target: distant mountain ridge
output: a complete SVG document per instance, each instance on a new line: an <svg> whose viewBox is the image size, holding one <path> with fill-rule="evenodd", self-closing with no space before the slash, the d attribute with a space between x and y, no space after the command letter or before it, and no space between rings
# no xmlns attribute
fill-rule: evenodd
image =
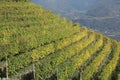
<svg viewBox="0 0 120 80"><path fill-rule="evenodd" d="M38 4L44 5L42 6L46 9L52 9L54 13L58 13L62 14L60 15L65 17L69 20L73 19L73 22L80 22L81 24L82 25L87 26L89 28L96 30L105 34L108 36L117 40L120 40L120 1L118 0L74 0L76 1L72 0L31 0L34 2ZM109 36L112 35L114 36Z"/></svg>

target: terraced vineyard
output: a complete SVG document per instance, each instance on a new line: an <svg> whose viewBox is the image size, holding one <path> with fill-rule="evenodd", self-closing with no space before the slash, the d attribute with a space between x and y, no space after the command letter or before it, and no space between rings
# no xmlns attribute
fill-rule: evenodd
<svg viewBox="0 0 120 80"><path fill-rule="evenodd" d="M92 30L86 28L77 23L73 25L72 21L68 21L64 18L60 18L60 15L56 14L53 14L52 11L48 10L44 10L41 6L36 5L30 2L9 2L2 0L0 2L0 77L3 78L10 78L10 80L81 80L116 80L120 80L120 43L114 40L112 40L105 36Z"/></svg>

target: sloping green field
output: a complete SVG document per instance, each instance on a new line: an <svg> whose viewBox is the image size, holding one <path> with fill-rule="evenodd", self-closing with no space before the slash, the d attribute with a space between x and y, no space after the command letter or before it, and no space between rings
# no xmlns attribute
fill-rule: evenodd
<svg viewBox="0 0 120 80"><path fill-rule="evenodd" d="M11 79L9 80L81 80L116 80L120 80L120 47L120 43L114 40L112 40L105 36L99 33L95 32L94 31L81 26L77 23L73 25L72 21L68 21L64 18L60 18L60 15L56 14L54 14L49 10L45 10L40 6L34 4L30 2L7 2L1 1L0 4L0 77L2 78L6 78L7 76Z"/></svg>

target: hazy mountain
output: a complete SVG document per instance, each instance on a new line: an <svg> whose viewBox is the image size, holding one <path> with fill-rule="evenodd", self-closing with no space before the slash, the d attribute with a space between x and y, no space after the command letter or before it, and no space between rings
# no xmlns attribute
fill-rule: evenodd
<svg viewBox="0 0 120 80"><path fill-rule="evenodd" d="M31 0L34 2L41 5L46 9L52 9L54 13L58 13L65 17L69 20L73 20L73 22L80 22L82 26L83 25L86 26L92 29L96 30L105 34L109 36L118 40L120 40L120 0Z"/></svg>
<svg viewBox="0 0 120 80"><path fill-rule="evenodd" d="M94 16L94 17L98 17L111 16L119 16L120 14L120 1L116 0L102 0L98 1L98 0L94 2L97 4L93 5L93 8L89 9L87 13L87 15ZM94 14L94 12L95 12L95 13Z"/></svg>
<svg viewBox="0 0 120 80"><path fill-rule="evenodd" d="M94 2L96 0L74 0L76 1L72 0L31 0L34 2L38 4L39 4L43 5L45 9L51 9L56 11L57 12L61 12L59 11L64 10L65 12L70 10L75 9L76 10L80 9L83 10L88 8L88 6L91 6ZM65 10L66 10L67 11L65 11Z"/></svg>

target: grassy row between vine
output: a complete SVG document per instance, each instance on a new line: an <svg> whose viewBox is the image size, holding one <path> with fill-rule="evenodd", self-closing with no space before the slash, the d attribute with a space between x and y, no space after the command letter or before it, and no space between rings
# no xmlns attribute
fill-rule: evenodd
<svg viewBox="0 0 120 80"><path fill-rule="evenodd" d="M43 45L45 43L51 43L49 42L54 41L58 39L66 37L75 33L75 32L79 32L78 28L79 29L80 28L75 27L72 29L65 30L64 28L64 30L60 30L58 29L53 32L49 31L47 31L45 35L41 36L40 35L36 36L35 35L33 36L28 37L30 36L27 37L29 38L24 37L21 39L13 43L4 45L0 47L0 53L1 51L0 58L1 59L9 55L12 55L19 54L19 52L24 52L29 50L33 48L35 48L40 45ZM66 34L63 33L67 32L66 33ZM62 31L62 35L61 33Z"/></svg>
<svg viewBox="0 0 120 80"><path fill-rule="evenodd" d="M91 44L95 39L95 34L94 36L91 32L91 35L89 32L90 36L85 40L79 41L73 44L72 45L65 48L60 51L55 53L55 54L49 56L43 60L38 64L35 66L39 66L38 67L36 71L36 76L38 76L38 79L40 75L43 79L44 78L48 77L47 74L51 73L56 67L57 69L57 66L69 58L70 58L77 53Z"/></svg>
<svg viewBox="0 0 120 80"><path fill-rule="evenodd" d="M80 33L78 33L68 38L60 40L61 41L55 41L55 43L48 44L51 45L51 49L50 46L47 45L39 48L32 51L33 52L31 56L32 56L32 60L33 62L38 60L39 58L41 61L41 58L45 57L46 59L45 55L48 55L52 53L51 50L54 52L68 46L71 44L76 42L77 41L82 40L82 41L86 39L83 39L87 37L87 30L85 28L81 28L80 31ZM23 73L25 71L26 71L26 69L24 70L17 70L18 72L18 74ZM20 62L21 58L19 58L19 56L15 59L14 57L13 59L16 60L16 59L19 60ZM14 62L12 62L12 60L11 61L13 64ZM25 54L22 55L25 56ZM15 65L17 65L16 63ZM19 63L18 65L20 65ZM24 60L24 57L23 58Z"/></svg>
<svg viewBox="0 0 120 80"><path fill-rule="evenodd" d="M0 9L0 15L5 16L4 19L0 18L0 45L0 60L6 57L11 55L15 55L20 53L23 52L27 52L27 51L37 47L46 43L51 43L49 42L55 41L61 38L67 37L77 32L79 32L79 26L77 25L72 25L72 22L67 22L65 18L59 18L61 17L57 15L53 15L51 11L47 10L43 10L42 8L32 4L31 2L31 4L27 2L27 3L31 5L26 5L23 2L23 6L19 7L20 4L21 6L21 2L17 3L18 4L17 6L11 4L16 4L16 3L8 2L2 2ZM35 12L38 13L39 11L39 15L34 15L34 17L39 17L38 19L34 19L34 21L32 21L32 18L25 19L25 17L29 17L30 16L29 11L31 11L30 9L32 9L31 6L34 8L36 8ZM17 13L24 12L28 9L30 10L26 12L29 12L24 15L19 17L20 13L19 15L16 15L16 18L11 18L11 16L15 17L14 13L19 12ZM17 21L20 17L21 21ZM4 6L5 4L7 6ZM31 13L33 15L32 11ZM38 24L39 21L39 26ZM4 5L2 5L3 3ZM37 25L36 23L37 21ZM15 19L15 22L14 20ZM65 33L67 34L64 34Z"/></svg>
<svg viewBox="0 0 120 80"><path fill-rule="evenodd" d="M119 47L120 49L120 47L117 43L118 42L114 41L111 42L115 48L114 49L113 55L114 53L113 57L108 64L105 65L103 69L102 67L102 71L99 77L101 80L109 80L113 77L111 75L112 73L115 69L117 65L119 59L120 51Z"/></svg>
<svg viewBox="0 0 120 80"><path fill-rule="evenodd" d="M88 80L92 78L93 74L97 71L99 67L102 63L103 60L105 59L106 55L110 53L111 51L111 44L109 40L106 40L106 44L104 48L103 49L96 58L92 61L90 65L86 67L86 68L82 73L82 79L84 80Z"/></svg>
<svg viewBox="0 0 120 80"><path fill-rule="evenodd" d="M103 40L101 36L99 37L99 41L96 37L96 41L87 48L84 50L78 53L74 56L66 61L66 62L62 64L58 67L58 71L57 75L59 80L62 80L71 79L73 73L77 70L78 70L79 67L83 64L85 64L83 63L87 61L85 60L88 60L98 49L99 51L99 49L103 44Z"/></svg>
<svg viewBox="0 0 120 80"><path fill-rule="evenodd" d="M68 45L70 45L70 44L80 40L86 36L87 35L87 31L83 31L83 34L82 32L75 35L73 35L73 37L68 38L55 42L42 47L39 47L39 48L32 51L28 52L16 57L11 57L9 60L8 58L9 62L9 72L14 72L15 70L23 68L32 62L36 61L43 58L48 55L53 53L58 50L63 48ZM25 57L25 62L23 61L24 59Z"/></svg>

